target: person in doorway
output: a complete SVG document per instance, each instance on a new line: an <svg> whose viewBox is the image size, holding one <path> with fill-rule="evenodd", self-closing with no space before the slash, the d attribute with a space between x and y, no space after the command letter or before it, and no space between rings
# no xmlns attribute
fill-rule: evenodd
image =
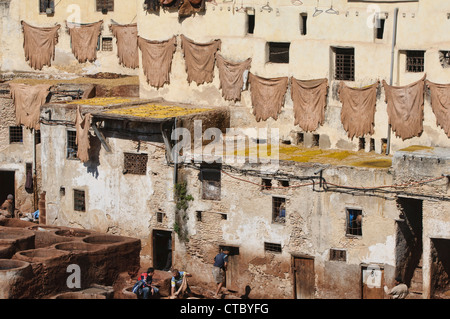
<svg viewBox="0 0 450 319"><path fill-rule="evenodd" d="M217 298L225 282L225 273L227 269L228 263L229 248L225 248L224 250L215 256L214 261L213 267L212 271L214 279L217 285L216 294L213 296Z"/></svg>
<svg viewBox="0 0 450 319"><path fill-rule="evenodd" d="M4 203L0 206L0 210L4 211L1 214L6 217L9 218L13 218L14 216L14 209L13 202L14 198L12 194L8 194L7 198Z"/></svg>
<svg viewBox="0 0 450 319"><path fill-rule="evenodd" d="M407 285L403 283L402 278L398 276L395 280L395 286L391 289L389 291L389 289L385 284L384 289L385 293L390 296L391 299L405 299L409 292Z"/></svg>
<svg viewBox="0 0 450 319"><path fill-rule="evenodd" d="M139 299L150 299L150 297L154 297L158 294L159 290L158 288L152 285L154 272L154 268L151 267L147 269L147 272L141 274L139 281L135 284L136 290L133 289L136 294L137 294Z"/></svg>
<svg viewBox="0 0 450 319"><path fill-rule="evenodd" d="M180 296L183 297L185 293L190 293L190 289L188 284L187 281L187 277L192 277L192 275L188 273L183 271L179 271L176 269L172 269L171 290L171 297L172 299L176 298Z"/></svg>

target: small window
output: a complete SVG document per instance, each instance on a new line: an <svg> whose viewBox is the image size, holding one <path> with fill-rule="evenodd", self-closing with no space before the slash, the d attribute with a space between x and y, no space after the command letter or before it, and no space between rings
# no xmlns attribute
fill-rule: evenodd
<svg viewBox="0 0 450 319"><path fill-rule="evenodd" d="M374 138L370 138L370 150L368 151L373 152L375 151L375 140Z"/></svg>
<svg viewBox="0 0 450 319"><path fill-rule="evenodd" d="M286 213L286 199L281 197L272 197L272 208L273 222L277 223L281 223L283 224L285 223Z"/></svg>
<svg viewBox="0 0 450 319"><path fill-rule="evenodd" d="M383 18L377 18L376 21L375 29L376 35L376 39L383 39L384 35L385 23L385 19Z"/></svg>
<svg viewBox="0 0 450 319"><path fill-rule="evenodd" d="M23 143L23 130L22 126L10 126L9 129L9 136L10 144L13 143Z"/></svg>
<svg viewBox="0 0 450 319"><path fill-rule="evenodd" d="M40 8L39 7L40 13L41 14L54 14L54 8L55 10L54 4L54 0L39 0L39 4Z"/></svg>
<svg viewBox="0 0 450 319"><path fill-rule="evenodd" d="M386 154L387 150L387 140L386 138L382 138L381 141L381 154Z"/></svg>
<svg viewBox="0 0 450 319"><path fill-rule="evenodd" d="M269 48L269 57L268 62L275 63L289 63L289 55L290 43L268 42Z"/></svg>
<svg viewBox="0 0 450 319"><path fill-rule="evenodd" d="M365 148L366 143L365 138L359 138L359 144L358 148L359 150L363 150L364 152Z"/></svg>
<svg viewBox="0 0 450 319"><path fill-rule="evenodd" d="M197 221L201 222L202 220L202 211L197 211L196 213L196 217Z"/></svg>
<svg viewBox="0 0 450 319"><path fill-rule="evenodd" d="M303 145L304 141L304 133L297 133L297 140L296 144L299 145Z"/></svg>
<svg viewBox="0 0 450 319"><path fill-rule="evenodd" d="M362 210L356 209L346 209L347 211L347 228L346 233L347 235L362 236Z"/></svg>
<svg viewBox="0 0 450 319"><path fill-rule="evenodd" d="M228 250L229 252L228 256L234 256L239 255L239 247L234 246L230 246L220 245L219 248L219 252L221 251Z"/></svg>
<svg viewBox="0 0 450 319"><path fill-rule="evenodd" d="M78 149L76 141L76 131L67 131L67 158L70 159L77 159L77 153Z"/></svg>
<svg viewBox="0 0 450 319"><path fill-rule="evenodd" d="M268 252L274 252L281 253L282 251L282 249L281 244L274 243L270 243L266 242L264 244L264 250Z"/></svg>
<svg viewBox="0 0 450 319"><path fill-rule="evenodd" d="M40 144L41 142L41 137L40 130L35 130L35 144Z"/></svg>
<svg viewBox="0 0 450 319"><path fill-rule="evenodd" d="M338 249L330 249L330 258L329 256L330 261L346 261L346 250Z"/></svg>
<svg viewBox="0 0 450 319"><path fill-rule="evenodd" d="M424 72L424 57L425 51L407 51L406 54L406 72Z"/></svg>
<svg viewBox="0 0 450 319"><path fill-rule="evenodd" d="M110 37L103 37L102 40L102 51L113 51L113 39Z"/></svg>
<svg viewBox="0 0 450 319"><path fill-rule="evenodd" d="M450 51L440 51L439 54L439 58L441 65L443 68L447 68L450 67Z"/></svg>
<svg viewBox="0 0 450 319"><path fill-rule="evenodd" d="M354 52L354 48L334 48L335 58L335 67L334 74L335 80L351 81L355 81L355 65Z"/></svg>
<svg viewBox="0 0 450 319"><path fill-rule="evenodd" d="M272 188L272 181L271 179L267 179L263 178L262 181L262 189L260 190L267 190Z"/></svg>
<svg viewBox="0 0 450 319"><path fill-rule="evenodd" d="M163 222L164 214L163 212L158 212L156 213L157 221L158 223L162 223Z"/></svg>
<svg viewBox="0 0 450 319"><path fill-rule="evenodd" d="M221 200L221 165L208 165L204 164L201 168L200 174L200 178L202 182L202 199L209 200Z"/></svg>
<svg viewBox="0 0 450 319"><path fill-rule="evenodd" d="M146 154L124 153L124 171L122 171L126 174L145 175L146 175L147 171L148 154L147 154Z"/></svg>
<svg viewBox="0 0 450 319"><path fill-rule="evenodd" d="M101 13L106 14L109 12L114 11L114 0L96 0L96 11L99 12L103 12Z"/></svg>
<svg viewBox="0 0 450 319"><path fill-rule="evenodd" d="M307 13L301 13L300 16L300 34L302 35L306 35L307 33Z"/></svg>
<svg viewBox="0 0 450 319"><path fill-rule="evenodd" d="M287 180L280 180L279 182L282 188L283 187L289 187L289 181Z"/></svg>
<svg viewBox="0 0 450 319"><path fill-rule="evenodd" d="M247 34L252 34L254 33L255 23L255 15L253 14L247 14L248 24Z"/></svg>
<svg viewBox="0 0 450 319"><path fill-rule="evenodd" d="M312 147L319 147L320 135L318 134L313 134L312 139Z"/></svg>
<svg viewBox="0 0 450 319"><path fill-rule="evenodd" d="M85 191L79 190L74 189L74 210L77 211L85 212L86 211L85 202Z"/></svg>

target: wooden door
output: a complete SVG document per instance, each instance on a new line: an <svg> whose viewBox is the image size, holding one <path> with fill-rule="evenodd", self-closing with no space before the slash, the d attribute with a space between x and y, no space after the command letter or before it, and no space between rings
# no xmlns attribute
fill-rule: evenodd
<svg viewBox="0 0 450 319"><path fill-rule="evenodd" d="M315 282L314 263L314 259L294 257L293 261L294 279L295 299L314 299Z"/></svg>
<svg viewBox="0 0 450 319"><path fill-rule="evenodd" d="M384 269L377 267L367 267L363 266L362 269L362 299L384 299Z"/></svg>
<svg viewBox="0 0 450 319"><path fill-rule="evenodd" d="M225 286L228 290L233 291L238 291L238 285L237 280L239 277L238 273L239 269L239 255L231 255L231 253L228 257L228 265L227 270L225 275L226 277L226 282Z"/></svg>

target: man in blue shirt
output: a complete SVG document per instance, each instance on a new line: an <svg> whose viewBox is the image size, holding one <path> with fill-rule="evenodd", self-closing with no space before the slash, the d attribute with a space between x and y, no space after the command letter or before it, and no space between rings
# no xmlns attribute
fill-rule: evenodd
<svg viewBox="0 0 450 319"><path fill-rule="evenodd" d="M227 269L228 261L229 249L225 248L223 251L215 256L214 261L213 269L212 270L214 279L217 285L217 288L215 296L217 298L220 291L225 282L225 272Z"/></svg>

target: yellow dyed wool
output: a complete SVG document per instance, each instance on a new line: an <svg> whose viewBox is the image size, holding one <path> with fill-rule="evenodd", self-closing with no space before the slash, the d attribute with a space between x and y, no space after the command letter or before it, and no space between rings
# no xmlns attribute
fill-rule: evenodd
<svg viewBox="0 0 450 319"><path fill-rule="evenodd" d="M116 97L98 97L96 98L87 99L81 100L77 100L69 102L69 104L94 105L97 106L103 106L115 104L120 104L127 103L132 101L131 99Z"/></svg>
<svg viewBox="0 0 450 319"><path fill-rule="evenodd" d="M177 106L172 106L152 104L147 104L142 106L117 109L108 111L105 113L112 114L140 117L157 118L164 118L182 116L209 111L212 109L196 108L189 108Z"/></svg>

